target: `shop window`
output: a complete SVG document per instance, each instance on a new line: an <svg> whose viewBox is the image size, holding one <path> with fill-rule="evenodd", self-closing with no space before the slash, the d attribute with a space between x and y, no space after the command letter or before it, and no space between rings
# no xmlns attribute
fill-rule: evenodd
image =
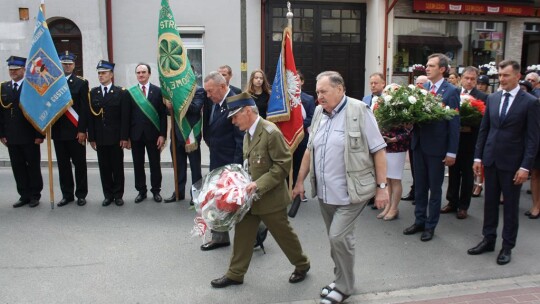
<svg viewBox="0 0 540 304"><path fill-rule="evenodd" d="M420 64L425 65L428 56L434 53L442 53L447 55L451 60L452 67L462 67L470 65L477 66L493 61L497 62L501 61L504 55L505 23L501 22L487 22L444 20L412 19L396 18L394 24L394 52L393 69L394 73L409 73L413 64Z"/></svg>

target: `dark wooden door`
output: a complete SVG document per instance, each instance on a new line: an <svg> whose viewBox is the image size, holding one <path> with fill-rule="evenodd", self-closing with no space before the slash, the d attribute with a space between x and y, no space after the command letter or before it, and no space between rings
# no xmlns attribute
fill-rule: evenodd
<svg viewBox="0 0 540 304"><path fill-rule="evenodd" d="M48 25L55 46L58 53L69 51L73 53L77 56L75 63L75 74L82 76L83 74L83 67L82 65L83 61L82 38L80 30L75 23L68 19L62 18L50 21Z"/></svg>
<svg viewBox="0 0 540 304"><path fill-rule="evenodd" d="M362 98L364 94L365 70L365 19L366 15L365 4L306 2L295 2L293 6L293 50L296 66L304 75L306 81L302 90L314 96L316 82L315 77L321 72L327 70L338 71L344 78L348 95L357 98ZM272 1L268 6L266 11L265 56L265 71L272 82L280 52L282 37L282 32L287 23L286 16L287 10L285 1Z"/></svg>

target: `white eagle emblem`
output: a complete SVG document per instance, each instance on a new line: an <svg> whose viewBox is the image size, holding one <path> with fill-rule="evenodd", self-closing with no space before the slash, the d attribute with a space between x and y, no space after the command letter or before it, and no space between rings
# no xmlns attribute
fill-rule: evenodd
<svg viewBox="0 0 540 304"><path fill-rule="evenodd" d="M290 98L290 104L292 108L294 108L300 105L301 105L301 99L300 80L297 74L292 71L288 69L286 69L287 92Z"/></svg>

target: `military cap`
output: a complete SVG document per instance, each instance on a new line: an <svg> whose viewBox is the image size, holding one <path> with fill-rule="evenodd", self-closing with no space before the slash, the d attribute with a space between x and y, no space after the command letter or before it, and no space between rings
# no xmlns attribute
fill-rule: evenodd
<svg viewBox="0 0 540 304"><path fill-rule="evenodd" d="M519 83L520 86L524 86L526 87L526 91L530 93L533 89L532 83L526 80L520 80Z"/></svg>
<svg viewBox="0 0 540 304"><path fill-rule="evenodd" d="M477 80L477 84L478 83L489 85L489 77L486 75L480 75Z"/></svg>
<svg viewBox="0 0 540 304"><path fill-rule="evenodd" d="M58 54L60 59L61 63L71 64L75 63L75 61L77 57L75 54L66 50L66 51L63 52Z"/></svg>
<svg viewBox="0 0 540 304"><path fill-rule="evenodd" d="M28 59L21 57L15 56L11 56L6 60L8 65L8 69L19 69L25 67L26 61Z"/></svg>
<svg viewBox="0 0 540 304"><path fill-rule="evenodd" d="M107 71L111 71L111 73L114 69L115 64L104 60L100 60L97 66L97 70L98 72Z"/></svg>
<svg viewBox="0 0 540 304"><path fill-rule="evenodd" d="M226 118L230 118L240 111L243 107L248 106L256 106L255 102L249 93L245 92L240 93L242 94L232 96L226 99L229 112L228 117Z"/></svg>

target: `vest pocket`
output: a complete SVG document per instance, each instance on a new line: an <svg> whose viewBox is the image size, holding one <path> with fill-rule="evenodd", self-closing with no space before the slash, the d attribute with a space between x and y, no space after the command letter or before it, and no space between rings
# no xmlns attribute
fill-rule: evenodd
<svg viewBox="0 0 540 304"><path fill-rule="evenodd" d="M373 171L369 170L370 171L353 171L347 173L349 177L348 182L348 186L349 196L351 203L361 203L366 201L372 198L375 194L376 186L375 176Z"/></svg>
<svg viewBox="0 0 540 304"><path fill-rule="evenodd" d="M348 135L349 148L351 152L361 152L365 150L365 146L362 139L362 135L360 131L350 131L349 130Z"/></svg>

